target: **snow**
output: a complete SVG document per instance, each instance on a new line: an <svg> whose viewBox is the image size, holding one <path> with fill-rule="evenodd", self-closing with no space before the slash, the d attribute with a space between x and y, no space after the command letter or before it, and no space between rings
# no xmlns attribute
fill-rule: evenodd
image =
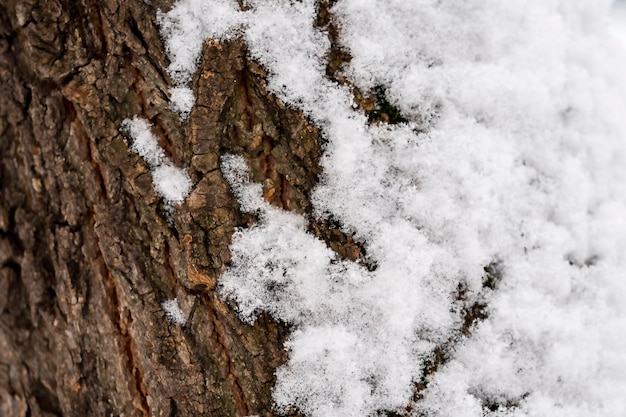
<svg viewBox="0 0 626 417"><path fill-rule="evenodd" d="M612 22L611 23L611 30L616 38L626 47L626 1L621 0L614 3L611 15Z"/></svg>
<svg viewBox="0 0 626 417"><path fill-rule="evenodd" d="M188 117L195 103L195 98L193 92L190 88L186 87L174 87L170 89L170 98L171 108L176 112L180 113L182 120L186 120Z"/></svg>
<svg viewBox="0 0 626 417"><path fill-rule="evenodd" d="M157 137L151 132L149 123L143 119L136 116L132 119L127 119L123 122L122 126L124 130L128 131L133 140L130 150L136 153L144 159L149 166L152 174L154 188L156 192L163 200L167 210L172 210L174 206L182 203L191 190L192 182L186 170L176 167L170 159L165 156L165 151L159 146Z"/></svg>
<svg viewBox="0 0 626 417"><path fill-rule="evenodd" d="M531 0L523 4L493 0L384 0L339 0L332 9L340 25L340 41L353 57L344 74L364 91L381 84L409 123L368 125L366 116L354 108L350 91L326 78L324 57L330 46L327 36L314 26L316 1L249 0L243 13L233 1L181 0L160 19L171 61L170 72L178 86L185 86L195 70L204 39L245 38L251 55L269 70L268 86L280 99L302 110L326 135L322 175L312 197L316 217L331 216L359 241L378 267L373 271L340 258L306 230L306 218L274 208L262 199L262 186L249 181L245 161L238 156L224 155L221 167L244 211L258 214L258 225L236 231L231 248L232 264L220 279L220 295L236 304L242 319L252 323L262 310L294 327L286 346L290 360L278 370L273 397L279 412L297 406L307 417L371 416L382 410L402 411L409 404L424 365L438 346L447 345L449 360L428 376L423 398L411 405L415 416L623 416L626 409L626 303L626 219L626 79L626 50L611 37L608 0ZM461 334L462 310L479 301L487 305L488 318L475 325L468 337ZM148 160L162 160L144 128L135 128L136 151ZM495 288L484 288L484 267L496 261L503 277ZM466 288L465 301L456 300L459 287Z"/></svg>
<svg viewBox="0 0 626 417"><path fill-rule="evenodd" d="M161 305L169 321L174 324L181 326L184 326L186 323L186 318L184 313L180 307L177 298L164 300Z"/></svg>

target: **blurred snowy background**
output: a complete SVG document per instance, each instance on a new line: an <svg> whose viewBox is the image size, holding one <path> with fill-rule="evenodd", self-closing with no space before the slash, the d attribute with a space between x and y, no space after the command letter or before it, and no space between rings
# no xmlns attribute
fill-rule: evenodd
<svg viewBox="0 0 626 417"><path fill-rule="evenodd" d="M611 25L614 34L622 44L626 47L626 0L616 0L613 6L612 19Z"/></svg>

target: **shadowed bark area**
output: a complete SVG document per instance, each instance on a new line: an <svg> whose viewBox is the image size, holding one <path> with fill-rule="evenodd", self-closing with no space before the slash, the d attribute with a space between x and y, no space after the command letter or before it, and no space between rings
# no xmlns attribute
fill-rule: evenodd
<svg viewBox="0 0 626 417"><path fill-rule="evenodd" d="M199 99L187 123L168 108L166 60L156 21L156 9L168 10L170 1L72 0L4 0L0 7L0 281L0 415L9 417L70 416L219 416L272 415L271 396L275 369L287 360L282 346L287 330L263 316L253 327L240 322L232 308L219 300L215 292L217 280L230 261L229 247L234 228L251 226L256 219L241 213L219 169L219 157L227 152L247 157L254 180L264 183L264 197L274 205L310 216L309 194L319 174L319 134L299 112L286 107L266 91L263 69L247 60L245 45L239 41L205 44L201 66L192 83ZM140 157L128 151L129 141L120 131L121 121L137 114L149 121L174 164L187 168L195 184L191 194L174 212L172 226L168 226L162 202L155 194L149 169ZM188 322L182 327L168 323L161 302L177 296ZM358 252L350 238L337 231L323 234L330 245L348 253Z"/></svg>

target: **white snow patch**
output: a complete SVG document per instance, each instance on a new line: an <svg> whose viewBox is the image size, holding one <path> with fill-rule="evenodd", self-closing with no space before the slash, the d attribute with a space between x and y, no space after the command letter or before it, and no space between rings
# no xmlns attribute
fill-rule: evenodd
<svg viewBox="0 0 626 417"><path fill-rule="evenodd" d="M136 116L132 119L126 119L122 124L122 128L128 131L133 139L130 149L144 159L149 166L152 174L154 188L156 192L163 200L167 209L170 210L175 206L183 202L186 197L190 192L192 185L191 180L186 170L176 167L170 159L166 157L163 149L159 146L157 137L150 131L151 125L143 119Z"/></svg>
<svg viewBox="0 0 626 417"><path fill-rule="evenodd" d="M619 42L626 48L626 1L620 0L622 1L616 1L613 7L611 15L611 28L612 32Z"/></svg>
<svg viewBox="0 0 626 417"><path fill-rule="evenodd" d="M192 183L186 171L177 167L170 163L165 163L155 167L152 172L154 185L157 194L163 198L167 205L173 206L182 203L190 191Z"/></svg>
<svg viewBox="0 0 626 417"><path fill-rule="evenodd" d="M413 1L387 0L339 0L332 10L341 25L340 41L353 57L345 73L363 92L380 84L410 123L392 126L369 125L364 114L353 109L351 92L326 78L324 60L329 47L327 36L314 27L316 1L247 1L248 11L240 12L234 2L181 0L162 20L172 61L170 69L178 83L186 83L194 71L205 37L222 38L242 34L253 56L269 70L269 88L284 101L300 108L323 132L328 141L323 160L323 177L312 198L318 217L331 216L360 241L377 268L372 271L341 259L307 231L307 219L276 209L263 200L261 185L249 182L244 160L225 156L221 166L244 210L259 214L259 224L234 234L231 266L220 279L220 294L236 302L243 319L251 321L263 310L295 327L287 344L291 359L278 370L274 399L280 411L296 406L312 417L375 415L378 410L403 410L412 396L413 384L422 378L422 366L437 345L452 341L448 362L429 378L423 399L412 406L418 416L622 416L626 406L626 306L622 301L626 295L626 123L625 50L609 40L608 18L610 0L530 0L523 4L490 0ZM461 336L462 309L479 300L488 304L489 317L475 327L470 337ZM497 260L504 274L495 290L483 289L484 267ZM455 299L459 286L466 288L465 303Z"/></svg>
<svg viewBox="0 0 626 417"><path fill-rule="evenodd" d="M136 116L132 120L126 119L122 124L122 128L128 131L133 139L130 149L131 150L143 158L150 167L155 167L161 165L166 159L163 149L159 146L157 138L150 132L150 124L143 119Z"/></svg>
<svg viewBox="0 0 626 417"><path fill-rule="evenodd" d="M170 322L177 325L182 326L186 324L186 318L184 313L180 307L177 298L164 300L161 305L164 312L165 312L167 317Z"/></svg>
<svg viewBox="0 0 626 417"><path fill-rule="evenodd" d="M182 120L186 120L188 117L195 103L195 97L193 92L190 88L186 87L173 87L169 89L170 93L170 105L172 109L180 114Z"/></svg>

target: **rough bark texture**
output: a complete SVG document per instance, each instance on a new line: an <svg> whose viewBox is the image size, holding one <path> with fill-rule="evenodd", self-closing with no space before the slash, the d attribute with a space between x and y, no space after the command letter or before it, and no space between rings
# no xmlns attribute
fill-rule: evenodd
<svg viewBox="0 0 626 417"><path fill-rule="evenodd" d="M224 304L215 293L216 282L230 261L229 245L235 228L253 225L255 218L241 214L219 167L220 154L235 153L247 157L254 180L264 183L265 198L275 205L311 216L308 195L320 173L318 131L298 112L283 105L266 90L263 69L248 60L243 42L205 43L202 65L192 81L199 100L187 123L168 108L167 87L172 83L165 70L167 61L155 21L156 9L167 10L172 1L72 0L2 0L0 10L0 416L219 416L272 415L271 394L275 369L287 359L282 344L288 330L264 316L252 327L241 322L231 306ZM152 123L163 147L176 165L187 168L195 184L191 194L175 211L170 227L145 162L128 150L129 141L119 129L123 119L139 115ZM358 259L362 250L352 239L324 223L311 221L311 229L344 257ZM188 319L185 327L169 324L160 305L164 300L177 297Z"/></svg>

